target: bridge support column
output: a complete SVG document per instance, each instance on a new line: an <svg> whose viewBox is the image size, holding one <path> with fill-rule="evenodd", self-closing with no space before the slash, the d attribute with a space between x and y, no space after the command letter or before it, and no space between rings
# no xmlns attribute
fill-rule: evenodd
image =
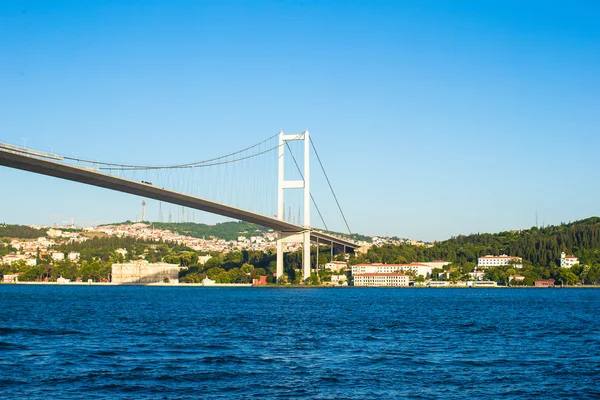
<svg viewBox="0 0 600 400"><path fill-rule="evenodd" d="M310 231L305 231L303 234L303 260L302 264L303 268L303 279L305 280L310 278L311 272L311 258L310 235Z"/></svg>
<svg viewBox="0 0 600 400"><path fill-rule="evenodd" d="M310 196L310 138L308 130L301 134L287 135L282 132L279 135L278 181L278 207L277 218L283 221L285 205L284 198L284 193L286 189L303 189L303 204L304 208L303 219L303 223L304 231L296 234L280 234L277 243L277 274L279 280L283 273L283 242L290 242L302 243L303 252L302 267L303 280L310 278L310 213L311 209ZM285 145L290 141L298 141L300 140L304 141L304 170L301 174L301 180L285 180L284 169Z"/></svg>
<svg viewBox="0 0 600 400"><path fill-rule="evenodd" d="M283 247L284 243L298 243L302 245L302 279L305 280L310 278L310 272L311 263L310 230L298 233L278 233L277 246L277 279L280 280L283 275L284 266L283 259L284 251Z"/></svg>
<svg viewBox="0 0 600 400"><path fill-rule="evenodd" d="M276 271L277 277L276 275L277 282L280 282L283 276L283 266L284 268L283 261L283 234L280 232L278 232L278 236L276 244L277 244L276 267Z"/></svg>
<svg viewBox="0 0 600 400"><path fill-rule="evenodd" d="M316 261L315 270L318 275L319 272L319 247L320 247L319 243L319 239L317 236L316 243Z"/></svg>

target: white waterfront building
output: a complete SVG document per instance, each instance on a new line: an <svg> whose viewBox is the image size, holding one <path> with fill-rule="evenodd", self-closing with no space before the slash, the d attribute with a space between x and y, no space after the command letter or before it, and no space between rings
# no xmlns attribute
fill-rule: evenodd
<svg viewBox="0 0 600 400"><path fill-rule="evenodd" d="M331 261L327 263L324 266L325 269L330 269L331 271L338 272L343 268L345 268L347 267L347 263L342 261Z"/></svg>
<svg viewBox="0 0 600 400"><path fill-rule="evenodd" d="M561 268L570 268L575 265L580 263L579 262L578 258L572 255L568 255L564 252L561 253L561 257L560 264Z"/></svg>
<svg viewBox="0 0 600 400"><path fill-rule="evenodd" d="M513 264L515 268L522 268L522 257L510 256L504 254L499 256L488 255L478 258L478 262L477 267L483 269L493 267L504 266Z"/></svg>
<svg viewBox="0 0 600 400"><path fill-rule="evenodd" d="M498 287L497 282L493 281L486 280L482 281L468 281L466 282L466 286L471 287Z"/></svg>
<svg viewBox="0 0 600 400"><path fill-rule="evenodd" d="M118 263L112 264L111 282L116 283L161 283L166 282L174 284L179 284L178 276L180 269L179 265L164 263L153 263L151 264L144 260L138 260L133 262L120 264Z"/></svg>
<svg viewBox="0 0 600 400"><path fill-rule="evenodd" d="M378 287L382 286L393 287L409 286L409 278L407 275L399 273L361 273L353 275L354 281L354 286L373 287Z"/></svg>
<svg viewBox="0 0 600 400"><path fill-rule="evenodd" d="M352 266L352 275L368 273L395 273L413 271L417 277L421 275L425 278L431 276L432 267L423 263L399 264L387 264L376 263L372 264L359 264Z"/></svg>
<svg viewBox="0 0 600 400"><path fill-rule="evenodd" d="M331 284L336 285L347 285L347 276L345 275L331 275Z"/></svg>
<svg viewBox="0 0 600 400"><path fill-rule="evenodd" d="M469 273L469 277L473 280L481 281L483 280L485 276L485 272L481 270L476 270L474 271Z"/></svg>

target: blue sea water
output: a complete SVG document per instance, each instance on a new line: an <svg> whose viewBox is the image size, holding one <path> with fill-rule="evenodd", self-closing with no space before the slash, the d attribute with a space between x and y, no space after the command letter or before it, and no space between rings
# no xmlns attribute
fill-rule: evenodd
<svg viewBox="0 0 600 400"><path fill-rule="evenodd" d="M459 398L600 398L600 289L359 289L195 288L0 285L0 398L314 398L318 399Z"/></svg>

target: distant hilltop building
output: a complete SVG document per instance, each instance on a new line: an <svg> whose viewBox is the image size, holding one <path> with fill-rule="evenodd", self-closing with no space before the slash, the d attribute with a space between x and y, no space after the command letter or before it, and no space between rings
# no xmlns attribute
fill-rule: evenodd
<svg viewBox="0 0 600 400"><path fill-rule="evenodd" d="M579 259L576 257L572 255L567 255L565 254L567 253L563 252L561 253L561 257L560 264L561 268L570 268L575 265L579 263Z"/></svg>
<svg viewBox="0 0 600 400"><path fill-rule="evenodd" d="M212 258L212 256L208 255L202 256L202 255L198 257L198 262L200 265L204 265L208 260Z"/></svg>
<svg viewBox="0 0 600 400"><path fill-rule="evenodd" d="M504 254L499 256L488 255L478 258L477 267L483 269L493 267L512 265L516 268L522 268L522 257L510 256Z"/></svg>
<svg viewBox="0 0 600 400"><path fill-rule="evenodd" d="M22 260L29 266L36 266L37 262L36 258L32 258L32 256L24 255L10 254L0 258L0 262L4 264L10 265L15 262Z"/></svg>
<svg viewBox="0 0 600 400"><path fill-rule="evenodd" d="M49 229L48 229L47 233L46 233L48 237L54 238L61 237L63 233L61 230L51 228Z"/></svg>
<svg viewBox="0 0 600 400"><path fill-rule="evenodd" d="M164 263L155 263L151 264L144 260L139 260L134 262L118 264L113 264L111 274L113 283L162 283L166 282L175 284L179 283L179 273L180 269L179 265Z"/></svg>
<svg viewBox="0 0 600 400"><path fill-rule="evenodd" d="M357 249L354 251L358 254L367 254L369 249L372 247L372 244L368 243L364 243L366 244L363 244Z"/></svg>
<svg viewBox="0 0 600 400"><path fill-rule="evenodd" d="M127 254L129 252L125 249L123 248L119 248L115 250L115 253L118 254L122 255L124 258Z"/></svg>

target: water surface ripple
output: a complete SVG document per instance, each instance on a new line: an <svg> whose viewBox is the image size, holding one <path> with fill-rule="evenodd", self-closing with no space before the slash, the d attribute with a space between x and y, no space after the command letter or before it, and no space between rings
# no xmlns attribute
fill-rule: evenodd
<svg viewBox="0 0 600 400"><path fill-rule="evenodd" d="M534 289L337 289L92 287L0 285L0 398L314 398L318 399L447 398L600 398L600 290Z"/></svg>

